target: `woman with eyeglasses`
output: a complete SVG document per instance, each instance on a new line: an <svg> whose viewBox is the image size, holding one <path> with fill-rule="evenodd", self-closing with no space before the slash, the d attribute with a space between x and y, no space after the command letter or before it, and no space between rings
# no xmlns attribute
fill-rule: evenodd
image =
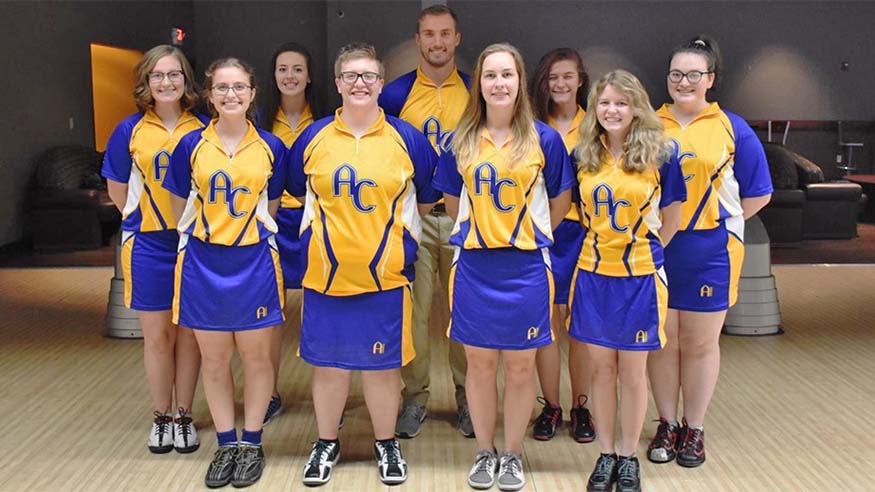
<svg viewBox="0 0 875 492"><path fill-rule="evenodd" d="M421 229L420 214L425 214L440 197L430 186L436 158L432 145L416 128L397 118L385 115L377 101L383 86L384 68L371 45L355 43L342 47L334 64L335 84L343 103L334 115L312 123L295 142L289 155L287 190L305 204L300 248L305 259L300 356L314 367L312 388L318 435L304 468L303 481L307 486L328 483L341 454L337 428L348 396L352 371L360 371L362 386L374 433L374 449L380 480L388 485L405 482L409 470L394 435L401 390L400 368L415 357L411 330L414 265Z"/></svg>
<svg viewBox="0 0 875 492"><path fill-rule="evenodd" d="M194 332L201 350L203 386L216 431L218 448L204 478L208 487L221 487L230 482L236 487L244 487L259 481L265 464L261 440L263 420L274 384L274 373L270 356L272 334L283 321L284 290L278 252L274 238L277 228L274 218L282 193L285 176L284 163L286 148L276 136L253 126L255 90L254 70L236 57L214 61L207 70L205 95L214 118L206 128L194 131L183 137L173 154L167 177L162 185L173 194L172 205L181 232L173 305L174 321ZM235 426L234 383L231 372L231 360L236 347L244 371L244 427L239 440Z"/></svg>
<svg viewBox="0 0 875 492"><path fill-rule="evenodd" d="M173 275L179 238L168 192L161 187L171 155L180 139L188 132L202 127L209 121L192 113L199 100L191 66L179 48L160 44L146 52L136 68L136 83L133 96L140 111L120 122L108 141L101 174L107 178L108 195L123 214L121 263L124 273L126 307L137 310L144 341L144 366L153 405L154 418L148 439L148 449L154 453L165 453L174 450L181 453L194 452L200 445L191 414L193 396L197 385L200 357L196 340L191 332L180 328L171 321L171 307L173 296Z"/></svg>
<svg viewBox="0 0 875 492"><path fill-rule="evenodd" d="M638 78L623 70L616 70L603 75L589 92L588 111L580 128L580 140L575 150L582 219L586 234L578 259L571 289L569 335L586 345L592 368L593 413L601 453L587 482L587 492L611 492L616 481L616 492L637 492L641 490L640 467L636 454L647 408L646 362L649 353L662 347L665 342L663 330L667 308L667 290L663 262L663 247L671 241L678 227L681 203L685 198L685 189L677 158L664 136L662 124L650 105L649 98ZM615 443L617 419L621 429L619 446Z"/></svg>
<svg viewBox="0 0 875 492"><path fill-rule="evenodd" d="M525 486L521 445L530 419L535 392L534 372L537 349L553 342L550 317L553 300L553 284L548 249L553 243L552 232L569 210L574 178L569 157L560 135L546 124L536 121L527 95L524 63L518 49L508 44L491 44L479 56L474 71L469 100L446 152L441 155L433 186L443 192L448 215L456 219L450 241L457 249L450 275L450 338L464 345L468 362L466 388L478 450L468 474L468 484L482 490L497 482L500 490L517 490ZM494 444L498 399L496 378L500 359L504 370L504 444L500 457Z"/></svg>
<svg viewBox="0 0 875 492"><path fill-rule="evenodd" d="M279 46L273 54L271 65L274 71L274 81L268 95L268 101L259 120L261 128L274 134L289 148L305 128L314 121L314 116L319 114L315 86L313 82L313 61L308 49L298 43L290 42ZM284 191L276 217L278 228L276 240L279 251L285 289L300 289L303 271L300 254L299 232L304 205ZM282 410L282 401L279 391L278 377L282 351L283 331L281 327L274 331L271 352L271 359L275 373L274 389L264 420L265 425Z"/></svg>
<svg viewBox="0 0 875 492"><path fill-rule="evenodd" d="M668 136L674 140L687 186L688 200L683 206L680 230L666 250L665 264L669 283L669 309L666 325L667 342L664 349L651 354L648 364L651 385L660 420L656 434L649 446L648 457L652 462L663 463L676 459L680 466L695 467L705 462L704 419L718 380L720 360L719 337L728 308L735 303L744 251L744 222L768 203L773 189L762 144L744 119L707 100L708 91L714 88L721 73L721 58L717 42L706 36L697 36L673 50L667 77L667 88L673 102L658 109ZM680 426L677 421L678 397L683 392L683 418Z"/></svg>
<svg viewBox="0 0 875 492"><path fill-rule="evenodd" d="M586 113L584 109L589 81L582 59L575 49L559 48L546 53L540 61L532 83L532 102L536 117L558 131L569 154L578 143L580 126ZM554 277L555 296L551 321L554 335L567 332L568 298L572 277L584 237L577 206L572 206L568 214L553 232L554 243L550 248L551 269ZM563 414L559 398L560 376L560 350L557 342L538 349L536 360L538 376L543 396L543 408L533 425L533 437L537 440L551 440L561 425ZM568 339L568 369L572 392L571 419L571 436L576 442L587 443L594 440L595 432L590 410L586 407L590 384L590 371L585 344L572 338Z"/></svg>

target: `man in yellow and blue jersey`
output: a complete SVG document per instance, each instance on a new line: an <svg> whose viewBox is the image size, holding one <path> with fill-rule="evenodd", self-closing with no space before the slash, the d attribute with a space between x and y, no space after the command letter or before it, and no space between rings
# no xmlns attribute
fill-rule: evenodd
<svg viewBox="0 0 875 492"><path fill-rule="evenodd" d="M384 88L378 103L388 115L397 116L422 131L439 155L442 151L448 136L460 119L468 100L469 76L456 69L454 53L462 38L457 29L457 15L445 5L434 5L423 10L418 20L415 40L420 50L420 63L418 68L398 78ZM418 356L401 370L404 383L402 410L396 425L396 436L410 438L418 436L427 413L426 406L429 396L429 380L430 360L428 328L437 273L446 296L453 251L448 239L454 222L447 216L444 206L441 202L427 215L423 217L423 231L415 267L416 275L413 287L414 306L413 315L413 341ZM459 430L467 437L474 437L465 394L465 375L467 366L463 347L451 339L449 349L449 358L458 410Z"/></svg>

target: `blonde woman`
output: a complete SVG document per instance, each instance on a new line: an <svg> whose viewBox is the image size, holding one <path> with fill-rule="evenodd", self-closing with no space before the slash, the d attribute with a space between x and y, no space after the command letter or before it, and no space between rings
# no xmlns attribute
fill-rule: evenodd
<svg viewBox="0 0 875 492"><path fill-rule="evenodd" d="M340 457L338 426L348 395L353 371L360 371L364 396L375 436L374 449L380 480L389 485L404 483L409 471L394 433L401 392L401 368L415 357L411 331L413 267L421 231L421 214L425 214L440 197L431 187L436 155L425 136L408 123L384 113L377 103L386 72L373 46L354 42L341 48L334 64L335 84L343 105L331 116L316 121L303 132L290 151L287 190L305 204L301 242L304 261L300 356L314 367L312 392L318 435L304 469L303 482L310 487L327 483Z"/></svg>
<svg viewBox="0 0 875 492"><path fill-rule="evenodd" d="M450 145L451 150L441 155L433 186L443 192L448 214L456 220L450 242L457 248L450 283L451 321L448 333L450 338L464 345L468 361L466 389L479 452L467 478L473 488L488 489L497 480L500 490L518 490L526 484L522 466L522 441L533 408L520 402L531 402L535 398L534 369L537 349L552 342L550 324L553 290L548 249L552 243L552 230L568 212L574 177L562 139L554 129L535 120L526 94L525 69L519 50L508 44L493 44L480 53L475 69L469 101ZM501 357L505 374L504 447L499 460L494 443L497 401L496 372Z"/></svg>
<svg viewBox="0 0 875 492"><path fill-rule="evenodd" d="M686 192L677 159L664 138L662 124L650 105L648 96L638 79L626 71L617 70L605 74L592 88L588 97L588 112L580 128L580 140L575 152L582 220L586 233L571 288L569 335L579 341L587 343L593 371L592 385L594 418L601 454L588 481L587 490L593 492L611 491L616 481L618 492L640 492L639 464L635 456L647 406L646 362L648 353L665 345L663 326L667 309L667 287L663 267L663 248L677 231L681 205ZM615 426L618 412L617 389L619 383L621 405L619 416L622 431L619 447L615 447Z"/></svg>

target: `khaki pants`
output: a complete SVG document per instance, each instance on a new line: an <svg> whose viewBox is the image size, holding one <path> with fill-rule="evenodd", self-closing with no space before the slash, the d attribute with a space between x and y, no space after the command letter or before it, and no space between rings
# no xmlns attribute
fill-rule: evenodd
<svg viewBox="0 0 875 492"><path fill-rule="evenodd" d="M454 249L448 242L454 221L444 213L429 213L422 218L423 228L415 269L415 279L413 285L413 308L412 331L416 357L407 365L402 368L401 373L405 386L401 394L405 403L415 402L420 405L426 405L429 397L430 373L430 360L429 323L437 277L439 277L443 296L447 295L449 275ZM449 347L449 363L455 388L455 398L458 405L466 404L465 391L465 379L467 364L463 345L448 339ZM445 333L446 325L439 328Z"/></svg>

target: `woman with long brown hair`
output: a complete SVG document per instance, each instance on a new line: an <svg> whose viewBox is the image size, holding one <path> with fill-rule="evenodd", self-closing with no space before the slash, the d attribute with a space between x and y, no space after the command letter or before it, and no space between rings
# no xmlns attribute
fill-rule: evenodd
<svg viewBox="0 0 875 492"><path fill-rule="evenodd" d="M562 137L567 151L571 153L578 142L580 125L586 113L584 109L589 80L582 60L576 50L569 48L557 48L545 54L540 61L532 83L532 101L536 117L558 131ZM579 211L575 204L553 232L554 243L550 248L551 267L554 279L555 291L552 319L553 334L567 333L568 298L572 277L583 240L584 231L580 224ZM541 385L543 409L533 424L533 437L538 440L550 440L561 425L563 412L560 403L560 352L558 342L538 349L536 360L538 376ZM572 392L571 419L571 435L574 440L581 443L591 442L596 436L590 412L586 405L588 400L590 371L585 344L568 337L568 368Z"/></svg>
<svg viewBox="0 0 875 492"><path fill-rule="evenodd" d="M249 486L260 479L265 463L261 440L263 420L274 384L274 372L270 357L272 331L283 322L284 290L274 235L277 231L275 216L284 185L286 148L277 137L253 125L256 95L254 70L236 57L214 61L207 70L205 95L214 118L206 128L189 133L180 142L173 154L167 178L162 185L174 195L171 203L181 231L179 256L176 267L173 307L174 321L194 332L201 350L204 390L216 430L218 448L204 478L207 487L219 487L231 483L236 487ZM234 384L230 363L236 348L244 371L244 427L239 443L235 426Z"/></svg>
<svg viewBox="0 0 875 492"><path fill-rule="evenodd" d="M281 44L275 51L271 60L274 76L265 106L259 122L261 127L275 135L289 148L306 128L320 115L313 79L314 66L312 56L307 48L295 42ZM303 270L300 248L299 232L303 211L303 204L286 192L282 196L276 218L278 232L275 237L279 251L285 289L300 289ZM265 425L282 410L282 400L279 391L279 369L282 358L283 326L274 331L271 352L271 358L275 374L274 390L264 418Z"/></svg>
<svg viewBox="0 0 875 492"><path fill-rule="evenodd" d="M660 420L657 431L648 449L649 460L660 463L675 460L683 467L697 467L705 461L704 420L719 377L720 359L719 338L728 309L736 300L744 253L744 221L756 214L770 199L773 189L762 144L744 119L721 108L718 103L708 101L706 96L719 80L722 67L720 51L714 39L700 35L675 48L671 55L666 83L672 102L657 110L669 135L676 144L691 200L683 205L680 229L674 241L666 250L666 270L669 281L669 309L666 324L667 346L653 354L648 362L651 385ZM682 423L677 423L678 399L683 392Z"/></svg>
<svg viewBox="0 0 875 492"><path fill-rule="evenodd" d="M192 333L177 326L170 320L173 294L173 273L176 262L179 237L176 230L176 218L171 210L169 193L161 187L175 146L186 133L203 127L208 120L192 113L199 100L191 66L180 49L167 45L159 45L146 52L137 66L134 96L139 112L123 120L115 130L108 141L102 169L111 199L123 214L121 263L124 273L126 306L137 311L144 340L144 365L153 405L154 418L148 441L148 449L154 453L165 453L174 449L181 453L193 452L200 445L191 414L192 401L197 384L200 359L197 343ZM176 398L176 416L172 414L174 393Z"/></svg>

